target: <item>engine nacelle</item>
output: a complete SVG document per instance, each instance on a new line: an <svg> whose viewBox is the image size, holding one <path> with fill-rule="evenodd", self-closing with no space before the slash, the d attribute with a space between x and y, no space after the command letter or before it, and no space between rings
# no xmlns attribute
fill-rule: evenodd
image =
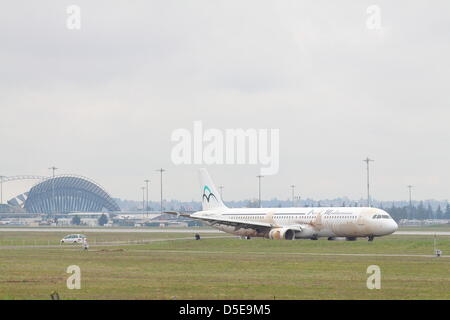
<svg viewBox="0 0 450 320"><path fill-rule="evenodd" d="M269 239L282 240L294 240L295 238L295 230L287 228L274 228L270 230L268 235Z"/></svg>
<svg viewBox="0 0 450 320"><path fill-rule="evenodd" d="M299 226L300 231L296 233L297 238L302 239L310 239L317 240L318 238L318 231L313 227L309 225L301 225L303 226Z"/></svg>

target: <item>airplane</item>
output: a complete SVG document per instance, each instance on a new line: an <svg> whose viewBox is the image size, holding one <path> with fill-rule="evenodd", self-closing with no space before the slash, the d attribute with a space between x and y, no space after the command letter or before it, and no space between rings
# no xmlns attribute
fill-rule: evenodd
<svg viewBox="0 0 450 320"><path fill-rule="evenodd" d="M199 172L202 194L202 210L191 214L175 212L165 212L203 221L207 224L222 231L250 239L252 237L261 237L280 240L308 239L315 240L325 236L329 240L336 240L343 237L350 242L360 237L367 237L369 241L373 241L375 237L379 237L391 234L398 229L398 225L386 211L370 207L303 207L281 208L229 208L225 206L207 170L202 167Z"/></svg>

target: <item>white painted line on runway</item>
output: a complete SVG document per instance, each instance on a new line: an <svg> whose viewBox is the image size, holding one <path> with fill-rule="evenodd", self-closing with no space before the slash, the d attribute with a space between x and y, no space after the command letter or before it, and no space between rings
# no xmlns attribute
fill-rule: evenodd
<svg viewBox="0 0 450 320"><path fill-rule="evenodd" d="M428 258L437 257L434 255L406 254L391 254L351 253L317 253L295 252L240 252L218 251L206 251L176 250L154 250L140 249L138 250L129 250L132 251L142 251L156 253L160 252L167 253L184 253L207 254L234 254L232 255L241 254L269 255L297 255L320 256L344 256L367 257L424 257ZM450 258L450 255L443 255L439 258Z"/></svg>
<svg viewBox="0 0 450 320"><path fill-rule="evenodd" d="M392 235L435 235L450 236L450 231L397 231Z"/></svg>
<svg viewBox="0 0 450 320"><path fill-rule="evenodd" d="M32 228L0 227L0 232L52 232L75 233L87 233L91 232L96 233L193 233L213 234L215 233L224 234L226 233L215 229L177 229L173 228L167 229L163 228L159 229L145 228L141 229L137 228L57 228L59 227L51 228ZM450 236L450 231L397 231L392 235L427 235Z"/></svg>
<svg viewBox="0 0 450 320"><path fill-rule="evenodd" d="M91 232L102 233L219 233L224 234L224 232L214 229L174 229L176 228L168 229L163 228L159 229L155 229L123 228L62 228L13 228L6 227L8 228L0 228L0 232L54 232L77 233L87 233Z"/></svg>

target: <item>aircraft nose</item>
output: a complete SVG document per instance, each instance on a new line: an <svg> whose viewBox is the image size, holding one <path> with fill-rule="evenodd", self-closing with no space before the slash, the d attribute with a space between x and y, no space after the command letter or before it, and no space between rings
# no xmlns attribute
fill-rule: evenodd
<svg viewBox="0 0 450 320"><path fill-rule="evenodd" d="M389 226L390 233L394 233L397 229L398 231L398 224L393 220L391 220L391 222Z"/></svg>

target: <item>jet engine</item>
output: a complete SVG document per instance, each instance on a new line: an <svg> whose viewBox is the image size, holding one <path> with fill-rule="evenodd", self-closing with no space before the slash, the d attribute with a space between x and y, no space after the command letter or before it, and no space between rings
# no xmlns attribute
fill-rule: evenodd
<svg viewBox="0 0 450 320"><path fill-rule="evenodd" d="M282 240L294 240L295 238L295 230L287 228L274 228L270 230L268 235L269 239Z"/></svg>

